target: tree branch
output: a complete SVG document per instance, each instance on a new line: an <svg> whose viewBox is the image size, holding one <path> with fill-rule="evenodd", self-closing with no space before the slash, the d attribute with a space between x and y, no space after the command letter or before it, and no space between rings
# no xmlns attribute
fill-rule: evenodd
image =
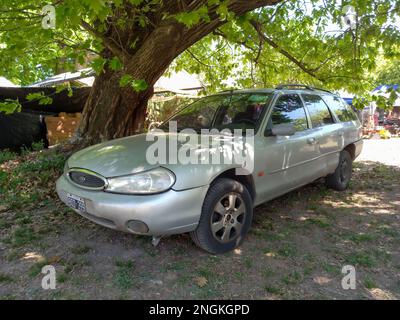
<svg viewBox="0 0 400 320"><path fill-rule="evenodd" d="M270 38L263 33L262 28L262 24L254 20L249 20L250 24L253 26L261 40L268 44L279 52L300 68L300 69L314 78L318 80L323 81L312 71L314 70L309 69L300 61L292 55L287 51L283 49L275 42Z"/></svg>
<svg viewBox="0 0 400 320"><path fill-rule="evenodd" d="M102 40L103 44L116 56L123 62L128 60L130 57L122 48L109 38L94 28L88 23L82 19L81 21L81 25L84 29L92 34Z"/></svg>
<svg viewBox="0 0 400 320"><path fill-rule="evenodd" d="M227 35L218 29L217 29L213 31L213 34L219 36L223 38L229 42L231 42L231 41L227 36ZM256 51L256 49L250 46L244 41L236 41L237 44L241 45L246 48L252 51Z"/></svg>
<svg viewBox="0 0 400 320"><path fill-rule="evenodd" d="M202 65L208 68L216 68L214 67L209 65L203 62L197 57L188 49L185 51L188 52L191 57L196 61Z"/></svg>

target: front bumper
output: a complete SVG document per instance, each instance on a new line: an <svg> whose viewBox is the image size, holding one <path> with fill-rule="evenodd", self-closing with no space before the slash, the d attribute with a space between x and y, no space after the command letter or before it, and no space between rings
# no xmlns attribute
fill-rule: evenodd
<svg viewBox="0 0 400 320"><path fill-rule="evenodd" d="M93 191L81 188L74 185L63 175L57 181L56 187L58 195L63 202L67 204L67 193L75 195L84 199L86 207L86 212L82 212L74 209L77 213L98 224L113 229L131 233L135 233L127 227L127 222L131 220L138 220L144 222L150 230L145 234L158 236L172 234L178 234L193 231L197 226L200 218L203 202L209 186L204 186L180 191L170 190L163 193L150 195L126 195L109 193L102 191Z"/></svg>

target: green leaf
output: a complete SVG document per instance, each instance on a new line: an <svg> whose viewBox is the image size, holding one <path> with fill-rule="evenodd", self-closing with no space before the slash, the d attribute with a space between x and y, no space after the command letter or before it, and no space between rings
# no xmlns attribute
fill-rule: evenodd
<svg viewBox="0 0 400 320"><path fill-rule="evenodd" d="M224 2L220 4L216 11L218 13L221 20L224 20L228 18L229 14L228 6L228 2L226 1L224 1Z"/></svg>
<svg viewBox="0 0 400 320"><path fill-rule="evenodd" d="M175 19L179 22L183 24L187 27L189 28L197 24L202 20L207 21L209 21L208 10L207 6L203 6L198 9L190 12L182 12L175 15Z"/></svg>
<svg viewBox="0 0 400 320"><path fill-rule="evenodd" d="M53 99L52 98L45 95L44 92L39 92L35 93L31 93L26 96L26 99L29 101L38 101L38 104L41 105L49 105L53 103ZM57 89L56 90L57 92Z"/></svg>
<svg viewBox="0 0 400 320"><path fill-rule="evenodd" d="M133 79L134 78L130 75L126 74L122 76L119 83L121 87L131 86L135 92L138 92L146 90L148 87L148 85L146 81L145 80L141 80Z"/></svg>
<svg viewBox="0 0 400 320"><path fill-rule="evenodd" d="M86 0L92 9L96 12L100 12L103 8L105 5L105 4L104 0Z"/></svg>
<svg viewBox="0 0 400 320"><path fill-rule="evenodd" d="M11 99L5 99L4 101L0 102L0 112L2 112L6 114L11 114L15 112L20 112L21 110L21 104L20 104L18 99L15 100Z"/></svg>
<svg viewBox="0 0 400 320"><path fill-rule="evenodd" d="M100 57L98 57L92 61L91 65L94 71L98 74L100 74L102 72L107 61L104 59Z"/></svg>
<svg viewBox="0 0 400 320"><path fill-rule="evenodd" d="M144 80L133 80L131 83L131 85L134 90L134 91L138 92L146 90L148 87L148 85L146 81Z"/></svg>
<svg viewBox="0 0 400 320"><path fill-rule="evenodd" d="M131 75L126 74L122 76L119 83L120 87L125 87L131 83L133 79Z"/></svg>
<svg viewBox="0 0 400 320"><path fill-rule="evenodd" d="M118 57L114 57L109 61L109 65L110 69L114 70L115 71L121 70L123 66L122 62L120 61Z"/></svg>
<svg viewBox="0 0 400 320"><path fill-rule="evenodd" d="M73 95L73 91L71 87L69 85L67 89L68 93L68 95L67 93L68 97L72 97Z"/></svg>

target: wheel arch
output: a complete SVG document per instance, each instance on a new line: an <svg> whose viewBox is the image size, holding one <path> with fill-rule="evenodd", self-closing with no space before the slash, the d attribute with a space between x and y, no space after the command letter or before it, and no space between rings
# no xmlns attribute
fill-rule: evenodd
<svg viewBox="0 0 400 320"><path fill-rule="evenodd" d="M245 186L249 192L253 201L255 200L256 193L255 188L254 180L252 175L251 174L243 175L237 175L236 172L236 168L231 168L221 173L214 178L210 184L211 185L219 178L229 178L239 182Z"/></svg>
<svg viewBox="0 0 400 320"><path fill-rule="evenodd" d="M350 155L353 161L355 160L356 156L355 154L356 148L354 143L350 143L352 144L348 144L343 150L346 150Z"/></svg>

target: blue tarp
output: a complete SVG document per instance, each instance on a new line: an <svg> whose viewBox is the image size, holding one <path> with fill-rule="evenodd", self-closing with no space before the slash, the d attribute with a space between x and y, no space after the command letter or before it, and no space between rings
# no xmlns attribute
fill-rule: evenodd
<svg viewBox="0 0 400 320"><path fill-rule="evenodd" d="M378 90L385 89L392 88L396 90L399 88L399 85L388 85L382 84L384 85L380 85L373 90L373 92L380 91Z"/></svg>
<svg viewBox="0 0 400 320"><path fill-rule="evenodd" d="M352 102L353 98L343 98L343 100L347 103L352 106Z"/></svg>

